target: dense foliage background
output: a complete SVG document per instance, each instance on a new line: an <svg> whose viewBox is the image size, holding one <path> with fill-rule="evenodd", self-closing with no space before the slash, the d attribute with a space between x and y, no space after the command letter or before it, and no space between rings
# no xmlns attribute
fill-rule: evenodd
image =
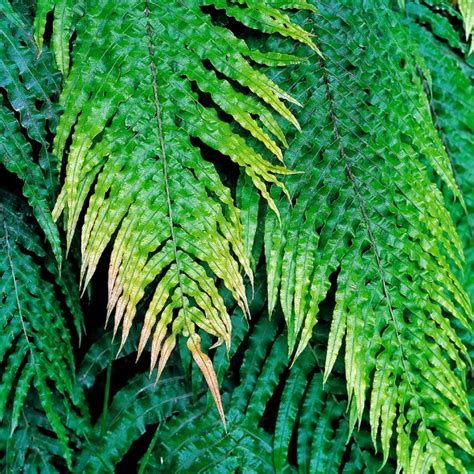
<svg viewBox="0 0 474 474"><path fill-rule="evenodd" d="M474 16L469 0L456 4L443 0L395 2L368 0L250 2L138 2L134 1L0 0L0 467L7 472L379 472L452 472L474 472L470 415L474 401L469 355L473 352L471 302L474 296L474 69L465 32ZM213 398L187 344L196 333L212 362L220 388ZM155 321L151 307L170 322L154 334L155 346L144 345ZM149 377L150 355L163 371L159 381ZM169 168L157 171L155 156L163 157L166 140ZM222 396L226 431L216 406ZM201 366L212 389L212 370ZM163 345L159 359L156 345L161 333ZM187 279L177 282L180 266Z"/></svg>

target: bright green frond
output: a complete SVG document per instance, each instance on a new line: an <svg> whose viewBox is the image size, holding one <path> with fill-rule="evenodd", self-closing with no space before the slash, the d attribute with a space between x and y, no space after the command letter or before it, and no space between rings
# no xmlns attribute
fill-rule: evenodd
<svg viewBox="0 0 474 474"><path fill-rule="evenodd" d="M474 244L474 170L471 159L474 155L474 68L464 60L466 49L459 34L445 17L427 7L411 4L408 9L411 33L420 45L420 50L431 73L431 84L429 95L431 111L435 125L453 165L456 180L463 195L466 206L466 210L453 203L450 208L465 250L465 266L460 278L471 298L474 302ZM421 26L428 23L429 29ZM439 61L439 56L443 56L443 61ZM446 41L450 47L446 47Z"/></svg>
<svg viewBox="0 0 474 474"><path fill-rule="evenodd" d="M271 153L281 160L282 133L271 109L298 128L298 123L284 103L292 98L249 63L249 59L274 63L275 57L251 49L207 12L206 2L85 2L87 14L77 25L77 40L72 53L73 65L66 80L60 101L64 108L55 140L55 153L67 157L65 183L55 209L55 218L64 211L69 245L87 197L91 193L82 230L82 274L84 285L88 284L106 247L115 235L109 270L109 314L115 310L115 331L122 326L122 345L126 340L139 303L150 284L155 290L146 314L138 354L152 338L152 368L157 362L159 375L176 343L176 336L181 333L196 342L195 328L201 328L229 345L232 325L215 283L215 277L222 281L245 313L247 304L240 266L252 280L250 265L244 244L240 214L214 166L203 158L204 148L212 148L216 161L228 158L240 165L273 209L277 211L267 189L272 183L282 186L276 175L288 173L285 167L274 165L250 145L241 131L247 131ZM303 29L292 24L286 15L259 2L251 2L238 8L224 2L211 2L217 11L243 21L242 13L252 21L249 26L280 34L312 46L310 37ZM199 364L204 367L205 358L192 343ZM285 55L280 58L294 62L298 57ZM72 134L71 146L66 144Z"/></svg>

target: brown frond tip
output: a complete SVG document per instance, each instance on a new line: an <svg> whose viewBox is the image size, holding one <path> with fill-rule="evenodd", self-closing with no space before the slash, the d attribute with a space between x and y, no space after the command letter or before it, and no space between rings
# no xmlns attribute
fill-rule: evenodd
<svg viewBox="0 0 474 474"><path fill-rule="evenodd" d="M227 430L226 421L221 399L217 377L211 360L208 355L201 351L201 339L199 335L193 332L187 340L187 346L191 353L195 361L202 373L209 387L226 432Z"/></svg>

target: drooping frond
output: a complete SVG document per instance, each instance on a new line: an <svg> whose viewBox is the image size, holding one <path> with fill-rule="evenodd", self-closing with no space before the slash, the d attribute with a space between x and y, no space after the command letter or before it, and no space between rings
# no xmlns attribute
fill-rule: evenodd
<svg viewBox="0 0 474 474"><path fill-rule="evenodd" d="M205 2L89 2L84 4L86 14L77 25L77 38L72 54L72 64L60 101L64 108L55 139L55 153L67 157L65 182L55 209L55 218L65 211L68 244L70 243L86 198L90 195L82 229L82 274L84 286L88 284L106 247L115 234L109 273L109 314L115 309L115 331L122 325L122 344L126 341L139 302L150 284L155 288L145 319L139 347L139 355L152 335L152 369L157 362L160 375L180 332L190 339L189 347L205 373L219 405L214 376L205 355L201 353L195 330L200 327L226 344L230 342L231 324L223 301L216 288L215 278L221 280L245 312L247 305L240 265L251 279L251 271L243 244L240 216L229 190L222 182L214 166L203 158L200 148L212 148L217 161L228 158L241 166L274 210L278 212L266 189L269 184L281 185L276 173L287 173L286 168L274 165L253 148L245 131L278 159L283 159L280 145L286 142L272 111L298 127L298 123L283 101L295 102L289 95L251 65L250 61L274 65L298 62L297 56L253 50L210 14L209 9L269 33L278 33L310 46L312 42L305 31L292 23L284 13L261 2L246 2L238 6L225 1Z"/></svg>
<svg viewBox="0 0 474 474"><path fill-rule="evenodd" d="M0 415L12 435L29 438L46 418L49 425L41 427L54 432L57 438L50 443L58 443L61 451L54 454L64 456L70 468L72 461L69 440L70 433L67 427L74 417L74 410L84 410L84 401L80 393L74 389L74 360L70 335L63 316L64 309L56 297L57 288L44 277L50 272L46 268L55 269L54 265L48 264L48 257L41 245L37 229L25 221L26 215L14 195L2 192L0 196L0 295L2 303L0 310L0 362L2 369L0 380ZM10 447L8 462L18 463L18 455L26 464L29 456L36 456L34 446L19 442L17 448ZM34 408L27 398L34 391L39 400L39 407ZM39 426L35 421L23 422L31 416L36 420L42 418ZM59 275L54 272L51 276L60 281ZM14 432L19 425L19 433Z"/></svg>
<svg viewBox="0 0 474 474"><path fill-rule="evenodd" d="M52 97L59 94L60 75L51 67L51 55L47 50L37 59L37 50L31 34L31 27L25 19L13 10L8 2L2 2L0 14L0 95L0 163L10 172L15 174L23 183L23 192L34 212L36 218L51 245L56 258L61 264L61 248L58 230L51 216L52 202L57 185L58 170L56 160L48 151L47 134L55 129L57 123L58 105L53 102Z"/></svg>
<svg viewBox="0 0 474 474"><path fill-rule="evenodd" d="M456 201L449 206L462 241L465 254L465 263L460 278L472 301L474 301L474 232L474 170L471 159L474 155L474 68L466 62L467 46L446 17L423 5L409 4L407 10L411 35L416 39L420 47L420 51L430 71L430 77L425 79L425 88L429 97L432 117L453 166L456 181L462 193L466 206L465 210ZM442 55L443 61L438 60ZM423 27L427 23L429 28Z"/></svg>
<svg viewBox="0 0 474 474"><path fill-rule="evenodd" d="M329 376L343 343L348 394L351 404L352 425L362 418L366 401L369 405L373 440L380 439L385 459L389 456L391 438L396 435L399 466L406 472L426 472L431 468L442 471L448 463L462 472L464 468L454 454L452 444L472 453L466 434L466 421L470 416L464 382L466 350L449 319L456 319L469 328L471 323L471 309L468 297L453 273L452 266L462 266L462 246L440 191L429 179L427 164L438 174L454 195L462 201L445 149L434 125L420 74L426 69L425 63L393 12L388 13L382 5L346 1L318 3L319 14L303 21L312 25L324 58L315 55L309 60L279 74L278 79L305 107L297 116L303 132L292 140L286 156L289 167L306 173L284 179L294 206L280 198L281 227L271 212L267 215L265 233L270 311L280 302L288 325L290 353L300 354L307 345L317 321L319 306L327 295L332 278L338 284L326 359L325 378Z"/></svg>

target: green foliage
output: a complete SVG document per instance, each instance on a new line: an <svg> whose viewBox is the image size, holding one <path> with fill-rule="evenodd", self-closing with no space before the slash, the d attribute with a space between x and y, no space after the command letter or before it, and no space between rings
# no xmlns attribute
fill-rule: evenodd
<svg viewBox="0 0 474 474"><path fill-rule="evenodd" d="M285 168L273 165L250 147L244 138L219 116L218 110L228 115L282 160L281 149L252 116L258 117L280 141L284 141L280 127L268 110L273 109L296 126L297 121L281 100L292 100L279 87L250 65L248 60L275 65L298 61L298 57L251 50L227 29L213 24L210 15L204 12L205 3L187 2L172 5L129 2L85 2L86 15L77 25L78 38L73 51L73 66L66 80L60 101L64 109L55 139L55 152L61 157L65 152L67 139L72 134L72 142L68 151L65 183L55 209L55 218L67 210L66 226L69 246L80 214L93 183L97 181L89 201L82 231L82 279L88 284L107 245L117 232L110 261L108 316L115 309L114 332L122 325L122 346L126 340L145 288L155 281L155 292L146 315L139 347L139 355L153 332L152 368L158 363L158 378L176 343L176 336L182 332L188 339L193 356L203 368L210 364L199 349L195 333L197 326L218 338L218 343L230 343L231 323L222 299L215 286L214 277L221 278L243 310L247 313L244 283L238 268L241 264L250 280L252 275L243 244L239 212L214 167L201 157L197 141L229 157L243 168L274 210L278 212L267 192L266 182L280 184L275 173L286 173ZM239 8L222 2L209 4L240 21L270 33L280 33L313 46L304 30L289 23L288 17L277 10L258 3ZM218 393L211 369L208 381L219 406ZM250 96L239 92L233 82L251 91ZM208 106L201 105L203 94L210 97Z"/></svg>
<svg viewBox="0 0 474 474"><path fill-rule="evenodd" d="M473 39L472 34L474 27L474 3L469 0L459 0L459 8L463 17L464 25L465 26L466 40L468 40L471 36L471 53L474 49L474 37Z"/></svg>
<svg viewBox="0 0 474 474"><path fill-rule="evenodd" d="M451 323L456 319L468 328L471 324L471 309L468 297L451 270L452 263L461 266L462 246L440 191L430 181L424 162L428 162L457 197L462 198L451 171L449 159L434 126L419 73L425 68L404 29L393 14L380 8L374 10L335 6L329 3L320 7L315 27L324 59L314 55L309 61L287 69L279 76L282 86L286 77L296 98L306 106L298 116L303 131L290 144L286 157L289 167L307 171L284 180L293 202L280 201L281 227L273 214L268 212L265 230L270 312L280 302L289 329L289 352L298 356L307 345L317 321L320 304L328 294L331 274L337 281L336 299L326 359L325 380L329 376L343 342L345 346L345 370L353 424L360 419L369 400L373 440L380 437L385 459L389 456L391 436L396 433L399 465L408 472L419 472L434 464L440 470L446 463L463 470L450 446L452 441L472 454L462 414L470 420L470 411L463 382L452 371L452 364L465 374L467 351ZM295 84L294 76L307 79ZM369 67L377 61L377 69Z"/></svg>
<svg viewBox="0 0 474 474"><path fill-rule="evenodd" d="M474 152L474 142L473 138L474 128L474 92L472 82L474 75L472 64L472 57L467 56L467 47L462 41L460 33L453 27L448 18L442 16L421 5L411 5L408 10L410 22L410 31L419 43L421 52L431 73L431 86L429 90L430 104L433 119L452 162L457 182L464 196L466 210L455 202L450 205L450 210L463 243L466 259L463 271L459 273L459 278L470 297L474 302L474 223L472 219L474 211L474 171L471 163ZM472 359L474 344L472 331L461 331L461 337L469 349ZM461 454L467 470L470 472L474 470L473 457ZM472 377L468 381L468 393L472 412L474 408ZM471 423L469 438L473 440L474 432ZM420 25L429 24L428 30ZM442 55L444 61L438 61Z"/></svg>
<svg viewBox="0 0 474 474"><path fill-rule="evenodd" d="M52 66L50 54L46 51L37 59L37 50L30 33L25 19L11 8L9 4L3 1L0 16L0 87L8 95L8 103L3 96L0 100L0 163L9 171L17 175L23 182L23 192L34 212L35 216L51 245L59 264L62 262L59 234L51 216L51 204L57 184L57 161L48 151L47 132L55 129L58 117L58 105L53 102L53 98L59 91L59 76ZM40 146L38 161L34 162L32 156L32 145Z"/></svg>
<svg viewBox="0 0 474 474"><path fill-rule="evenodd" d="M473 218L474 208L474 171L470 164L474 151L474 142L472 138L474 131L474 89L472 83L474 72L471 62L463 57L467 52L466 46L447 18L433 12L427 6L410 4L408 10L409 17L413 20L410 24L411 33L420 45L420 51L430 71L430 77L425 79L425 88L429 97L432 117L453 166L456 180L466 202L466 210L455 203L451 204L450 209L465 250L466 262L463 273L460 277L472 301L474 297L474 281L472 277L474 270L473 238L474 226ZM430 24L430 30L421 26L420 22ZM442 54L443 61L438 60ZM446 47L445 42L450 46Z"/></svg>
<svg viewBox="0 0 474 474"><path fill-rule="evenodd" d="M33 387L50 425L59 440L62 452L70 467L72 463L66 419L73 410L86 410L80 393L75 392L73 384L75 373L75 366L70 335L62 314L64 310L56 297L54 285L47 281L48 263L41 263L48 258L37 235L37 230L26 223L24 214L13 196L2 193L0 209L0 249L0 294L2 298L0 354L0 362L4 368L0 383L0 419L7 421L10 434L14 434L25 407L25 401ZM17 450L22 460L13 463L29 463L30 450L35 445L26 443L24 447ZM19 438L32 436L26 428L22 427ZM56 272L51 277L60 281L61 277ZM32 422L34 430L37 422ZM62 410L65 416L59 415Z"/></svg>
<svg viewBox="0 0 474 474"><path fill-rule="evenodd" d="M229 430L224 434L215 411L208 409L203 400L188 406L184 412L159 425L155 434L155 445L142 461L142 472L235 472L239 469L243 472L310 472L315 473L338 472L376 472L382 462L372 452L369 433L355 436L347 442L349 427L346 410L344 381L339 375L324 386L318 358L325 357L321 347L314 345L299 359L291 370L285 353L286 333L278 333L279 324L275 319L270 322L264 312L256 324L244 338L245 328L237 328L232 347L238 350L233 360L240 359L238 353L245 347L242 361L236 363L224 379L223 386ZM290 443L294 443L295 459L289 462ZM215 358L215 362L222 371L222 360L219 353ZM260 310L254 306L252 313L257 315ZM231 371L238 371L237 378Z"/></svg>
<svg viewBox="0 0 474 474"><path fill-rule="evenodd" d="M92 0L0 1L0 467L8 472L189 472L410 473L472 472L472 339L474 170L472 166L474 121L473 61L466 41L472 29L471 1L425 0L407 2L215 0L169 2ZM77 295L80 287L87 292L85 321ZM114 336L100 327L114 313ZM64 260L61 242L63 224L69 258ZM151 357L151 370L139 358L144 351ZM108 273L108 294L101 284L101 275Z"/></svg>
<svg viewBox="0 0 474 474"><path fill-rule="evenodd" d="M83 12L83 1L65 0L40 0L37 2L34 28L35 31L34 38L40 50L42 49L47 17L48 13L52 13L54 18L53 23L53 27L52 48L54 53L56 64L60 72L65 76L68 74L70 64L69 43L71 39L73 27L74 23Z"/></svg>

